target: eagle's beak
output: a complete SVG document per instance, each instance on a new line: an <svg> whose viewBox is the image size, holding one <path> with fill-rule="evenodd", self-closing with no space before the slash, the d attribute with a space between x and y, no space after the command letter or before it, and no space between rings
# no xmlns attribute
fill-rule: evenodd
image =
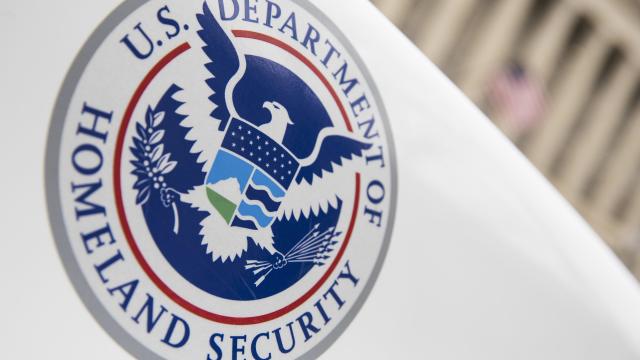
<svg viewBox="0 0 640 360"><path fill-rule="evenodd" d="M294 124L290 117L289 118L288 112L284 106L279 103L272 101L268 101L263 103L263 108L264 108L268 110L273 114L277 111L279 113L284 113L285 116L286 114L286 120L288 125L294 125Z"/></svg>

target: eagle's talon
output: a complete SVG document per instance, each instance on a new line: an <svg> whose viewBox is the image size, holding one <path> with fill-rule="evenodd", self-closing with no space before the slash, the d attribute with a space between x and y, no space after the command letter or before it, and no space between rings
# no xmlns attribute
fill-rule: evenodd
<svg viewBox="0 0 640 360"><path fill-rule="evenodd" d="M283 268L287 265L287 261L285 257L282 253L276 251L273 255L275 259L272 264L274 269L278 270Z"/></svg>

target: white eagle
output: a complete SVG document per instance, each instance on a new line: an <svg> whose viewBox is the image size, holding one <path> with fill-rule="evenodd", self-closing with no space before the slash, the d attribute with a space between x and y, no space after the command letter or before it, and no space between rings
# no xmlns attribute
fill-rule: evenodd
<svg viewBox="0 0 640 360"><path fill-rule="evenodd" d="M182 79L191 86L180 96L184 97L187 116L180 125L189 129L185 140L193 142L191 152L198 155L198 163L202 163L203 172L208 173L225 136L228 123L234 118L245 120L237 112L232 99L235 87L242 79L247 69L247 62L244 55L239 54L229 36L217 21L205 3L202 14L197 17L202 29L197 32L204 44L197 56L203 57L205 79ZM299 159L300 167L276 213L276 219L306 217L328 211L330 207L337 208L339 200L351 195L352 188L343 186L345 179L350 179L357 170L364 165L363 152L372 146L357 139L351 134L332 127L325 127L318 134L315 145L307 158ZM200 224L201 228L202 244L207 246L207 253L211 254L213 261L233 261L247 251L249 238L273 256L272 268L278 269L287 265L287 257L277 250L270 227L255 230L230 226L207 199L205 177L203 184L183 193L170 189L162 190L162 200L166 207L180 201L209 214ZM281 145L289 127L304 119L291 119L286 107L275 101L264 101L263 106L271 115L270 121L257 128ZM208 98L202 99L203 88L210 94ZM194 100L199 95L201 100Z"/></svg>

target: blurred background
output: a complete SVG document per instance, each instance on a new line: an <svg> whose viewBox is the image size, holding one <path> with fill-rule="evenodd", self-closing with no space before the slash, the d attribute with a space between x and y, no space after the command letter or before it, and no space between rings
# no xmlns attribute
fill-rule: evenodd
<svg viewBox="0 0 640 360"><path fill-rule="evenodd" d="M399 28L475 102L580 212L636 276L640 280L640 0L373 0L374 4Z"/></svg>

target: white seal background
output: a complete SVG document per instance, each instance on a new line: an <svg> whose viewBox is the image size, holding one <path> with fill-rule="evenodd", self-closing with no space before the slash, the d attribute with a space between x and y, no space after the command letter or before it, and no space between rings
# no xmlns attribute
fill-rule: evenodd
<svg viewBox="0 0 640 360"><path fill-rule="evenodd" d="M124 152L122 162L123 184L122 188L126 211L134 237L146 260L162 279L171 279L170 287L185 299L202 309L215 313L231 316L256 316L270 313L290 304L309 290L326 272L340 248L340 243L325 266L312 268L310 272L285 291L260 300L251 301L249 306L233 306L238 302L223 299L210 295L196 287L178 274L164 257L151 237L145 221L134 221L144 219L141 207L135 204L136 191L132 188L137 178L129 174L129 161L134 158L129 151ZM182 40L189 39L192 48L174 60L155 79L142 97L129 125L125 139L128 145L136 132L134 123L143 118L148 104L155 104L171 84L175 83L185 88L174 96L178 99L187 103L177 111L195 118L207 118L213 106L207 96L211 91L204 81L211 76L202 65L210 61L199 47L205 44L191 36ZM346 132L346 126L337 105L322 82L306 65L284 50L272 44L255 39L235 38L234 43L242 55L256 55L278 60L303 79L314 91L324 104L335 127ZM347 252L340 263L344 263L345 258L358 257L357 268L353 268L353 272L363 272L363 258L375 262L378 250L370 240L356 241L352 235ZM343 208L337 228L345 233L349 226L353 209L355 178L352 174L343 179L346 196L343 200ZM379 169L375 166L362 168L363 172L360 189L360 209L366 200L364 191L369 180L375 178L389 183L388 168ZM369 226L365 216L359 210L359 219L354 229L358 239L374 239L381 234L380 228ZM227 28L260 31L261 25L248 26L243 21L237 20L233 22L222 22ZM216 310L234 308L235 313ZM269 35L276 36L281 35L274 29ZM300 13L298 21L306 21L305 17ZM354 74L357 69L350 69Z"/></svg>
<svg viewBox="0 0 640 360"><path fill-rule="evenodd" d="M384 259L393 225L396 196L395 160L393 145L381 100L365 68L345 37L314 6L301 0L289 5L283 4L283 10L290 6L307 12L317 19L314 24L326 37L338 39L340 47L346 50L346 54L357 67L360 78L366 81L367 96L372 97L379 129L384 131L381 143L385 148L386 168L372 173L380 173L370 178L371 168L364 168L360 190L360 214L344 257L325 284L304 304L281 317L262 324L242 327L215 324L216 331L229 335L244 334L250 335L284 326L310 307L337 276L347 260L355 260L350 263L355 275L361 280L356 289L344 293L345 299L349 299L345 308L331 315L334 319L308 345L300 343L300 333L295 350L287 356L315 357L324 351L344 330L359 309L372 287ZM208 341L212 327L208 320L201 319L180 308L168 309L188 321L191 328L191 337L188 345L176 351L169 349L154 338L148 336L140 325L133 324L117 305L116 301L104 291L105 286L96 278L93 263L99 261L83 255L81 243L70 247L68 236L75 236L84 230L73 222L73 202L69 199L60 199L60 193L66 193L63 185L74 179L66 177L72 170L61 164L61 168L49 165L47 173L47 192L52 226L62 258L69 274L82 298L99 322L120 344L137 357L152 358L158 355L198 357L209 352ZM111 32L114 27L136 24L138 17L128 17L132 12L148 10L142 6L163 6L154 1L129 0L116 9L100 26L87 43L73 65L61 92L53 117L47 153L47 164L64 163L76 145L74 140L75 124L63 124L63 118L72 119L69 108L79 108L90 93L95 94L95 83L109 83L113 68L122 69L122 76L133 77L127 80L133 89L151 66L149 62L135 63L136 68L121 68L117 62L100 61L101 52L108 60L112 51L102 45L105 38L110 38L112 43L118 44ZM124 235L120 231L111 194L112 186L110 177L104 177L105 194L97 196L105 204L114 235L124 247L118 246L125 255L128 272L116 271L113 285L137 278L142 282L137 294L147 286L155 288L137 266L125 243ZM369 180L382 179L386 186L384 226L378 229L368 223L362 211L366 202L366 187ZM102 174L110 173L116 126L111 128L111 138L103 149L104 161ZM117 109L112 123L119 126L119 114L126 106L129 95L116 92L107 96L117 98L110 104L120 104L123 109ZM154 291L157 303L169 306L173 302ZM192 8L190 4L182 8L172 9L174 13L182 14ZM196 12L200 11L201 1L194 1ZM299 17L300 24L305 24L304 11ZM136 110L130 128L140 112ZM146 107L146 102L141 102L137 109ZM348 205L344 210L348 215L351 210ZM272 337L270 350L275 351ZM377 238L377 246L369 242ZM60 204L66 216L60 214ZM123 274L132 276L116 279ZM146 93L141 101L149 98ZM100 226L95 224L86 230ZM351 119L355 131L355 120ZM133 76L140 71L143 75Z"/></svg>

